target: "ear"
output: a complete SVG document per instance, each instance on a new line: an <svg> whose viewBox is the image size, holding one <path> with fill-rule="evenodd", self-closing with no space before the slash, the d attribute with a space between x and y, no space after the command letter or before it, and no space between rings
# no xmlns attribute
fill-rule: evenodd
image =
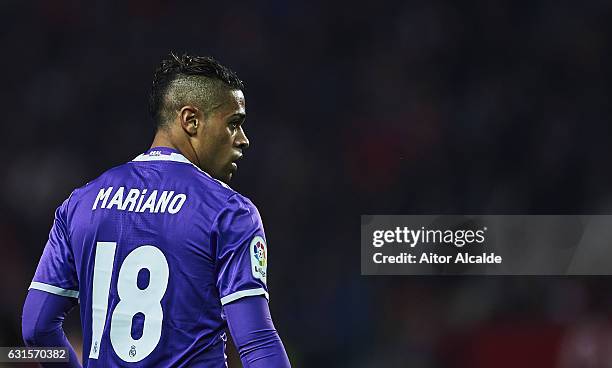
<svg viewBox="0 0 612 368"><path fill-rule="evenodd" d="M179 111L179 117L181 126L188 135L193 136L197 134L197 130L202 124L202 120L201 113L199 109L191 105L187 105L182 107Z"/></svg>

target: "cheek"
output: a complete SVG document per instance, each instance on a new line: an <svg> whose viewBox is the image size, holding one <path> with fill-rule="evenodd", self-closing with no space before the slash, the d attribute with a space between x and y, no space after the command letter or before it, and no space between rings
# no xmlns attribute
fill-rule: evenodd
<svg viewBox="0 0 612 368"><path fill-rule="evenodd" d="M214 159L216 155L218 155L222 148L223 144L223 138L221 134L217 131L213 129L211 129L203 132L203 136L201 142L201 150L206 153L208 157Z"/></svg>
<svg viewBox="0 0 612 368"><path fill-rule="evenodd" d="M231 155L231 152L233 148L235 137L234 133L233 135L229 130L224 132L218 136L216 141L217 143L217 149L225 155Z"/></svg>
<svg viewBox="0 0 612 368"><path fill-rule="evenodd" d="M233 143L234 137L231 132L227 127L217 128L219 127L214 127L214 129L209 129L203 132L201 151L204 156L217 167L225 165L229 159L231 159Z"/></svg>

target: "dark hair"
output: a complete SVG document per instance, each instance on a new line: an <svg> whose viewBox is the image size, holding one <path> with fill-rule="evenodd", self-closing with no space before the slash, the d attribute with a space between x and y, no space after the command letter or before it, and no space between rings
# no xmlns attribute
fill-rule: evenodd
<svg viewBox="0 0 612 368"><path fill-rule="evenodd" d="M157 127L163 126L166 122L172 109L181 108L175 105L186 103L185 99L196 99L204 103L209 102L213 95L222 87L240 90L244 90L244 84L233 71L221 64L213 58L208 56L192 56L185 54L179 57L172 51L168 59L164 59L154 73L153 82L149 100L149 112ZM173 101L173 106L168 106L167 100ZM170 88L175 85L181 88ZM166 96L171 92L174 96Z"/></svg>

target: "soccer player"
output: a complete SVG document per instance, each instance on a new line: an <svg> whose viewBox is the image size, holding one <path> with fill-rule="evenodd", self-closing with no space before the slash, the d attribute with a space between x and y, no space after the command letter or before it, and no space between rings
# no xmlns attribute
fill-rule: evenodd
<svg viewBox="0 0 612 368"><path fill-rule="evenodd" d="M79 303L83 337L83 365L87 367L226 367L225 330L228 326L245 367L290 367L289 360L271 319L268 306L266 238L259 213L251 201L233 190L227 184L237 170L237 164L249 143L242 126L246 115L242 81L230 70L209 57L171 56L155 72L150 101L150 112L158 128L151 148L130 162L111 169L71 194L56 211L54 223L24 304L22 323L24 340L28 346L64 346L69 348L70 367L80 366L62 328L63 319L70 309Z"/></svg>

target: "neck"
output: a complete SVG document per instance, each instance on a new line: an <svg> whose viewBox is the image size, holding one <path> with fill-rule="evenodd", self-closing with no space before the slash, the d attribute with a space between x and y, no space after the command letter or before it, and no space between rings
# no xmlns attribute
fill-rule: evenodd
<svg viewBox="0 0 612 368"><path fill-rule="evenodd" d="M166 147L171 148L177 150L191 162L199 167L199 163L194 149L190 143L185 140L181 140L173 139L171 132L167 131L163 129L159 129L156 133L153 141L150 148L157 147Z"/></svg>

